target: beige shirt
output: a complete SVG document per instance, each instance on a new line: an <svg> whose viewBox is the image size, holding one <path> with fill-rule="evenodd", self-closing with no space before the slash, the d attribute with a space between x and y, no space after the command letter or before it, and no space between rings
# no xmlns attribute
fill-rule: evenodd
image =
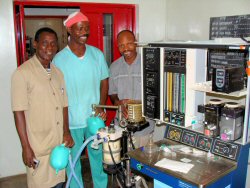
<svg viewBox="0 0 250 188"><path fill-rule="evenodd" d="M63 142L63 107L67 107L68 103L63 75L52 63L50 76L39 61L35 55L29 60L27 61L19 67L17 69L12 76L12 85L11 89L12 109L14 111L24 111L25 115L27 132L29 141L37 159L41 161L35 172L32 168L27 168L28 182L28 187L40 188L52 187L61 182L65 181L65 174L64 170L60 171L58 175L56 175L55 170L50 166L49 157L52 149Z"/></svg>

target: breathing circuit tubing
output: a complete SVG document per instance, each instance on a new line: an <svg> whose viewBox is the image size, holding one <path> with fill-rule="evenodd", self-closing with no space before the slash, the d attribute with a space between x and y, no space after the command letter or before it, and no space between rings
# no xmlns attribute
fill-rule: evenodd
<svg viewBox="0 0 250 188"><path fill-rule="evenodd" d="M66 188L69 188L70 182L72 178L72 176L74 177L76 181L80 188L82 188L83 187L80 182L75 173L74 170L75 165L83 150L89 142L97 138L97 135L94 135L92 136L85 140L85 141L82 145L77 154L73 162L72 163L72 158L70 154L69 159L69 163L71 171L70 175L69 176L66 184Z"/></svg>

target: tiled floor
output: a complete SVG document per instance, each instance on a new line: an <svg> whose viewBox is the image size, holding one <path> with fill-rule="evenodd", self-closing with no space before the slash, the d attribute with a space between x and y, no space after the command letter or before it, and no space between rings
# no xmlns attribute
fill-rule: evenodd
<svg viewBox="0 0 250 188"><path fill-rule="evenodd" d="M27 188L26 175L24 174L25 175L21 175L5 178L0 179L0 188ZM84 157L82 159L82 163L84 171L83 170L84 187L87 188L93 188L92 178L91 176L89 163L88 158ZM114 181L113 181L111 176L109 176L108 187L116 188L119 187L117 184L114 177ZM149 179L148 184L149 188L153 187L152 181L150 180ZM113 183L112 185L112 181Z"/></svg>
<svg viewBox="0 0 250 188"><path fill-rule="evenodd" d="M27 188L26 179L26 175L24 174L22 175L14 176L6 178L1 179L0 182L0 188Z"/></svg>
<svg viewBox="0 0 250 188"><path fill-rule="evenodd" d="M20 175L7 178L0 179L0 188L27 188L27 186L26 175L24 174L22 175ZM92 188L93 186L90 170L90 168L88 158L84 157L82 159L83 170L84 168L83 174L84 184L85 188Z"/></svg>

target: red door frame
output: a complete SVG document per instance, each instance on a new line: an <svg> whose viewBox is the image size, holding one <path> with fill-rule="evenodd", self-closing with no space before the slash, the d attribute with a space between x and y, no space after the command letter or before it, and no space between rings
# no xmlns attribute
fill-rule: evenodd
<svg viewBox="0 0 250 188"><path fill-rule="evenodd" d="M110 9L112 11L104 13L114 13L114 10L125 9L123 8L131 9L132 13L132 28L125 28L132 30L135 34L136 32L136 22L135 24L136 16L136 9L135 5L125 4L121 4L101 3L97 3L75 2L65 2L49 1L45 1L23 0L14 0L14 13L15 11L15 5L19 5L21 13L20 21L21 25L20 25L23 30L21 34L22 38L22 58L25 59L25 40L26 32L25 34L24 15L24 7L27 6L31 6L58 7L79 7L81 11L86 10L86 7L95 7L95 12L99 11L97 10L101 10L101 11ZM116 46L117 46L117 41L116 36L120 30L117 27L119 20L118 20L114 22L113 37L113 45L114 49L113 54L114 60L121 56L120 55L120 54ZM17 33L17 22L19 21L14 18L15 32ZM17 34L16 35L16 51L18 55L18 41ZM102 45L101 47L102 41L100 40L101 43L99 44L100 49L103 50ZM18 61L18 65L22 64Z"/></svg>
<svg viewBox="0 0 250 188"><path fill-rule="evenodd" d="M18 66L22 64L21 63L25 61L26 59L25 60L26 42L25 40L26 36L24 18L24 7L23 5L14 5L13 9L14 15L14 27L16 35L15 34L16 45L17 63ZM19 11L17 14L17 9L16 11L17 6L18 6Z"/></svg>

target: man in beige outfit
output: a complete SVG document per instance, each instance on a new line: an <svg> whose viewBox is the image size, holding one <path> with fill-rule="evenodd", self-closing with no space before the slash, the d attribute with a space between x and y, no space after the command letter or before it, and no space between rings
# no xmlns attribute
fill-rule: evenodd
<svg viewBox="0 0 250 188"><path fill-rule="evenodd" d="M27 172L27 180L29 188L40 188L63 187L63 182L65 182L65 171L61 170L57 175L54 169L50 166L49 159L51 151L55 146L64 143L68 147L72 147L74 143L68 127L68 104L63 75L51 62L52 59L57 51L57 35L51 28L41 28L36 32L34 46L36 50L36 54L29 60L25 62L19 67L17 69L12 76L12 86L11 90L12 108L14 115L17 131L21 141L23 161L26 166Z"/></svg>

